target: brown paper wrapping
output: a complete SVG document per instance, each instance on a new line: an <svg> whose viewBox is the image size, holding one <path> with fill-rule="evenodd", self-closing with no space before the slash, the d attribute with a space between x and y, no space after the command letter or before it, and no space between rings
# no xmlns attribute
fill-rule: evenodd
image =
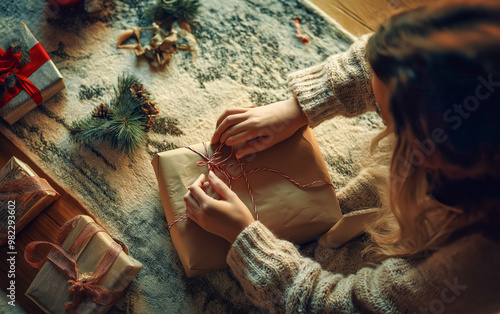
<svg viewBox="0 0 500 314"><path fill-rule="evenodd" d="M15 212L16 223L15 225L17 234L42 211L60 196L58 193L51 190L46 191L40 191L35 193L24 195L16 199ZM21 179L28 177L38 176L29 166L15 157L12 157L0 171L0 185L10 181ZM8 202L0 202L0 222L7 226L8 206Z"/></svg>
<svg viewBox="0 0 500 314"><path fill-rule="evenodd" d="M305 243L313 240L332 227L342 216L334 188L329 185L325 185L302 189L294 185L286 179L274 173L264 171L249 174L248 178L257 206L260 221L280 237L296 243ZM265 167L277 170L289 176L303 185L318 180L330 180L328 172L312 130L308 128L301 128L290 138L266 150L240 160L250 164L245 166L246 171L257 168ZM196 162L202 160L200 156L185 148L156 154L152 162L156 174L167 220L170 224L177 218L184 215L186 210L183 198L188 188L202 172L207 175L209 168L197 166ZM226 258L230 245L225 239L207 232L192 221L176 223L170 230L171 237L187 275L189 277L226 267ZM253 207L244 178L232 181L232 189L253 213ZM203 143L191 147L206 155ZM230 172L235 176L242 172L233 168ZM221 179L226 180L222 175L218 174ZM211 147L209 152L214 153Z"/></svg>
<svg viewBox="0 0 500 314"><path fill-rule="evenodd" d="M365 226L367 222L375 217L379 209L367 209L344 215L330 230L329 230L320 237L318 244L322 247L333 248L337 248L365 232Z"/></svg>
<svg viewBox="0 0 500 314"><path fill-rule="evenodd" d="M63 306L67 302L71 300L68 290L69 285L67 277L48 260L42 267L25 294L29 298L41 308L45 313L67 313ZM124 290L135 278L142 268L142 264L122 251L117 258L110 269L98 284L106 288L119 292ZM99 232L88 243L76 256L78 272L80 279L83 274L91 274L97 267L113 240L107 233ZM88 299L84 299L75 311L78 313L105 313L110 309L112 305L105 306L99 305ZM91 217L82 215L75 228L70 233L62 245L64 249L68 250L85 225L94 221Z"/></svg>
<svg viewBox="0 0 500 314"><path fill-rule="evenodd" d="M45 101L61 90L65 88L65 84L62 76L52 61L51 59L44 64L28 78L40 91L44 101ZM0 115L4 120L10 124L14 123L33 109L38 106L25 90L23 90L0 109ZM21 40L31 49L38 42L24 23L21 23L21 25L11 30L4 36L0 37L0 46L6 50L13 40Z"/></svg>

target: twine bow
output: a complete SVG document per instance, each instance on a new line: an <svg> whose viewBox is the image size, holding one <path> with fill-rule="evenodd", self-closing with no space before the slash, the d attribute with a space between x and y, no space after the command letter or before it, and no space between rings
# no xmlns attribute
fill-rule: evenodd
<svg viewBox="0 0 500 314"><path fill-rule="evenodd" d="M6 91L4 99L0 99L0 108L6 104L22 90L25 90L32 99L38 104L42 103L43 99L40 90L27 78L37 70L46 62L51 59L41 45L38 43L30 49L30 60L32 61L21 67L20 65L21 53L13 53L12 47L9 47L5 52L0 46L0 85L4 85L7 76L14 75L18 78L18 84L11 89Z"/></svg>
<svg viewBox="0 0 500 314"><path fill-rule="evenodd" d="M248 178L249 174L262 171L268 171L279 175L286 179L293 184L300 188L306 188L319 183L322 185L329 185L333 187L333 184L328 180L317 180L306 184L302 184L280 171L270 168L265 167L257 168L247 171L243 168L249 163L242 163L238 158L236 162L227 162L234 154L234 149L231 147L231 153L224 159L221 150L222 150L223 144L222 144L215 150L213 155L210 154L207 144L203 142L204 148L205 146L206 156L191 147L187 146L184 147L199 155L203 160L196 163L200 167L206 166L212 171L217 170L225 176L228 182L228 186L232 189L231 182L233 180L237 180L243 177L245 181L250 198L252 202L253 208L255 214L256 220L259 220L256 203L252 191ZM238 165L241 170L241 174L237 176L233 176L227 171L227 167L237 165ZM168 227L170 230L177 222L184 222L190 219L186 217L179 217L171 223Z"/></svg>
<svg viewBox="0 0 500 314"><path fill-rule="evenodd" d="M123 294L108 289L97 284L102 277L107 273L122 250L121 245L115 242L111 244L101 261L93 273L80 278L78 272L76 261L76 253L83 249L96 233L101 232L106 232L102 227L93 222L89 223L84 227L71 246L67 251L60 245L68 235L76 226L81 216L77 216L64 224L61 228L58 239L58 243L54 243L43 241L35 241L28 244L25 250L25 258L29 265L36 268L41 268L46 261L50 260L52 264L64 273L69 278L67 282L69 285L68 290L72 297L71 301L64 304L65 310L74 310L85 298L89 298L98 305L109 305L115 302ZM36 262L32 261L34 255L35 247L41 244L49 245L52 249L41 261Z"/></svg>
<svg viewBox="0 0 500 314"><path fill-rule="evenodd" d="M35 176L33 177L28 177L20 179L9 181L0 185L0 202L6 202L10 200L14 200L26 195L41 191L51 191L57 193L50 185L45 179ZM0 245L4 245L7 241L8 235L8 229L3 222L0 221Z"/></svg>
<svg viewBox="0 0 500 314"><path fill-rule="evenodd" d="M50 185L46 180L37 176L32 177L27 177L20 179L9 181L0 185L0 201L7 202L5 201L11 200L30 194L41 191L51 191L57 193Z"/></svg>

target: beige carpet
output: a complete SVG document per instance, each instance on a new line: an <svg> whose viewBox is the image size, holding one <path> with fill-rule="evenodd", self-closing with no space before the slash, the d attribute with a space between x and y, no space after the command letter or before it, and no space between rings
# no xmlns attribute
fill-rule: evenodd
<svg viewBox="0 0 500 314"><path fill-rule="evenodd" d="M131 286L125 298L114 307L114 312L157 313L194 313L262 312L248 301L228 269L191 279L186 278L170 238L153 170L150 161L157 152L184 146L210 139L218 116L227 108L239 106L263 105L290 97L285 78L288 73L320 62L329 56L347 49L351 40L313 10L304 5L307 1L281 0L204 0L200 16L192 30L198 39L199 57L193 65L190 53L180 52L175 55L167 71L153 73L145 60L137 60L132 51L115 49L117 36L125 29L150 25L143 12L150 2L135 0L108 1L107 8L100 14L92 17L75 10L52 10L41 0L0 1L0 25L4 31L24 21L46 49L65 78L67 88L12 126L2 123L0 127L6 135L36 159L38 163L85 203L115 235L127 244L132 256L144 263L144 268ZM154 97L161 111L157 128L150 132L144 146L130 157L102 145L80 147L73 142L67 127L74 121L89 115L95 106L108 99L118 76L124 72L138 76ZM353 119L336 118L317 127L315 132L334 184L339 190L360 171L358 163L365 155L372 137L383 127L380 118L373 113ZM307 47L295 39L292 21L296 17L301 17L304 33L312 39ZM332 250L320 250L315 252L326 264ZM346 248L335 256L358 254L352 248ZM316 249L314 244L305 248L310 255Z"/></svg>

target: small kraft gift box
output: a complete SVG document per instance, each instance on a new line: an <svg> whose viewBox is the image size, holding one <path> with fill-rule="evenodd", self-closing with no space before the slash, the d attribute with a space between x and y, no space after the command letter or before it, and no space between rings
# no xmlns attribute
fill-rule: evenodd
<svg viewBox="0 0 500 314"><path fill-rule="evenodd" d="M45 179L38 177L36 173L26 164L17 158L13 156L0 171L0 245L7 243L8 234L17 234L30 222L39 214L60 196L50 185Z"/></svg>
<svg viewBox="0 0 500 314"><path fill-rule="evenodd" d="M237 160L229 147L219 148L201 144L160 153L155 156L152 162L158 181L162 201L169 227L172 240L188 277L227 267L226 258L230 245L226 240L205 231L194 222L185 218L186 207L183 197L187 192L189 187L202 172L206 175L210 166L220 178L225 181L247 206L254 216L278 236L298 244L315 240L333 226L342 216L338 201L324 161L312 129L305 127L298 130L293 136L263 151Z"/></svg>
<svg viewBox="0 0 500 314"><path fill-rule="evenodd" d="M65 88L63 78L43 47L35 38L23 22L21 25L0 36L0 115L8 124L13 124L30 111L40 104L51 97L59 91Z"/></svg>
<svg viewBox="0 0 500 314"><path fill-rule="evenodd" d="M70 312L83 313L106 313L123 295L125 289L135 278L142 268L142 264L128 255L128 249L119 241L112 239L108 233L90 217L85 215L79 215L65 223L60 230L58 242L35 241L28 244L25 250L25 259L32 267L41 268L25 294L46 313L66 313ZM34 261L35 255L35 248L39 245L51 246L51 250L41 261Z"/></svg>

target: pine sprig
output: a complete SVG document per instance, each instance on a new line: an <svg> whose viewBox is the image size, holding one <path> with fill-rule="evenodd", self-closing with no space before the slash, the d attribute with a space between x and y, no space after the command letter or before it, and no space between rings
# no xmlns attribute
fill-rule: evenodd
<svg viewBox="0 0 500 314"><path fill-rule="evenodd" d="M140 147L146 137L145 127L147 122L147 118L141 111L141 102L133 98L131 94L125 91L118 99L120 99L117 106L111 112L107 127L111 135L109 141L112 147L124 151L129 154L138 147ZM125 89L126 91L130 89Z"/></svg>
<svg viewBox="0 0 500 314"><path fill-rule="evenodd" d="M106 141L109 136L107 131L106 120L100 119L91 118L87 118L78 121L74 123L71 127L70 132L74 137L75 141L81 144L96 144L101 142Z"/></svg>
<svg viewBox="0 0 500 314"><path fill-rule="evenodd" d="M113 148L130 154L136 149L140 147L146 138L146 133L149 127L148 122L153 118L144 112L143 107L146 102L150 103L151 96L142 85L137 78L131 75L123 75L118 78L118 86L114 88L114 95L108 107L107 114L100 117L95 116L82 119L76 122L71 126L70 130L76 142L82 144L95 144L106 142Z"/></svg>

